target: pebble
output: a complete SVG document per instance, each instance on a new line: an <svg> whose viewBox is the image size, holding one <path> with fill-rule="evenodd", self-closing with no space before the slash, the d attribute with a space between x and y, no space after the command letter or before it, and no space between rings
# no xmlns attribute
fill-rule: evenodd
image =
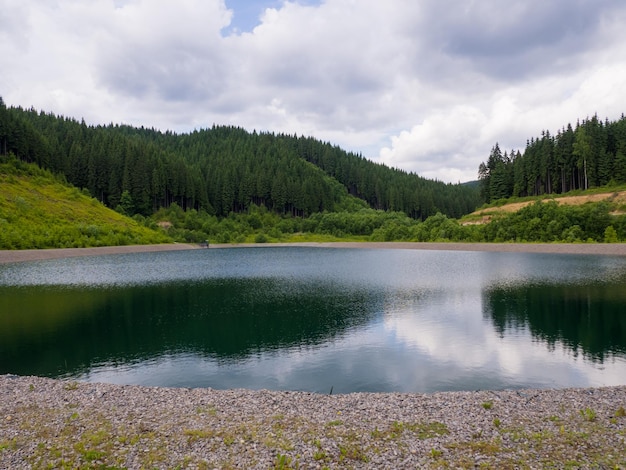
<svg viewBox="0 0 626 470"><path fill-rule="evenodd" d="M454 392L428 394L366 393L324 395L302 392L160 388L91 383L70 383L46 378L0 375L0 436L0 468L114 467L131 469L150 468L360 468L520 468L559 468L566 464L579 468L626 468L626 416L626 386L586 389ZM488 410L482 405L490 400L494 404Z"/></svg>

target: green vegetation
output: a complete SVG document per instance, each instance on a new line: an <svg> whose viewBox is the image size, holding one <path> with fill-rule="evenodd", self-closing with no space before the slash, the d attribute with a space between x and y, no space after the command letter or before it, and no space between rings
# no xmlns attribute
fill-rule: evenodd
<svg viewBox="0 0 626 470"><path fill-rule="evenodd" d="M408 423L395 421L386 429L381 430L376 428L371 432L372 438L383 440L396 440L404 437L407 433L412 435L418 439L423 440L445 435L449 433L447 426L445 424L438 422L430 422Z"/></svg>
<svg viewBox="0 0 626 470"><path fill-rule="evenodd" d="M277 454L276 461L273 468L276 470L286 470L295 468L297 467L292 466L292 460L289 456L281 454Z"/></svg>
<svg viewBox="0 0 626 470"><path fill-rule="evenodd" d="M158 243L172 241L164 234L149 228L104 206L93 198L34 165L6 157L0 157L0 245L0 249L14 249L103 246Z"/></svg>
<svg viewBox="0 0 626 470"><path fill-rule="evenodd" d="M0 98L0 155L13 153L18 158L62 175L74 186L85 189L105 205L130 215L139 214L146 217L162 207L168 208L175 201L183 210L194 209L223 218L233 213L245 213L252 204L265 207L276 214L306 217L316 213L342 211L356 197L365 207L401 212L412 218L423 219L440 212L454 218L470 212L479 204L478 191L473 186L445 184L371 162L357 155L312 138L251 132L236 127L216 126L184 134L115 125L88 127L84 122L17 107L7 108Z"/></svg>
<svg viewBox="0 0 626 470"><path fill-rule="evenodd" d="M623 204L615 201L591 202L579 206L558 204L553 200L535 202L515 212L498 212L493 214L489 224L475 224L476 216L468 216L458 221L439 213L423 221L414 219L401 212L377 210L365 206L362 202L349 196L342 212L319 212L305 218L271 211L266 207L250 204L246 212L231 212L227 217L219 217L203 210L189 209L185 211L175 202L147 217L136 215L132 219L105 207L99 202L44 170L9 157L0 157L0 183L3 189L0 199L0 249L96 246L157 243L172 241L199 243L207 240L211 243L252 243L362 241L473 242L617 242L626 240L626 217L623 213Z"/></svg>
<svg viewBox="0 0 626 470"><path fill-rule="evenodd" d="M221 219L205 212L192 210L185 212L176 205L158 211L153 218L158 223L168 222L167 234L175 240L183 242L197 242L208 240L212 243L263 243L286 242L373 241L456 242L566 242L571 243L604 242L608 243L626 240L626 215L617 212L620 206L617 202L590 202L579 206L561 205L553 201L545 202L538 201L515 212L504 212L493 215L489 224L473 224L465 219L457 220L439 213L423 221L412 219L403 213L361 208L353 212L332 212L316 213L306 219L272 213L265 208L252 205L247 213L232 213L227 217Z"/></svg>
<svg viewBox="0 0 626 470"><path fill-rule="evenodd" d="M622 116L617 122L603 122L597 116L578 122L574 128L569 124L554 136L547 131L542 132L541 138L530 138L523 153L513 150L503 154L498 144L494 146L487 161L479 166L480 190L485 201L490 202L511 197L535 196L549 194L560 194L575 190L583 190L626 182L626 117Z"/></svg>
<svg viewBox="0 0 626 470"><path fill-rule="evenodd" d="M492 208L511 202L536 201L518 210L491 212L487 224L484 215L470 214L480 203L478 185L446 185L380 165L312 138L249 132L239 128L215 127L182 135L116 125L92 127L82 122L19 108L6 108L0 100L0 249L99 246L172 242L249 243L358 241L471 242L526 242L613 243L626 241L626 205L620 197L578 205L564 205L545 198L572 189L571 195L583 194L581 188L592 187L595 193L603 183L615 194L624 189L615 182L626 181L618 170L620 152L626 147L625 120L603 124L595 118L552 138L547 134L540 140L531 140L525 153L502 154L496 144L488 163L481 166L481 192ZM594 131L600 136L593 149L603 149L603 161L585 154L589 184L580 185L580 174L571 175L561 166L566 184L537 183L532 191L514 183L522 167L527 181L531 170L544 167L528 163L542 141L547 166L541 174L555 182L554 163L557 148L575 153L577 135ZM598 166L600 161L612 164L614 178L607 181L597 176L608 172ZM571 146L562 146L566 135L573 138Z"/></svg>
<svg viewBox="0 0 626 470"><path fill-rule="evenodd" d="M491 222L482 227L483 241L492 242L567 242L571 243L582 242L614 242L626 240L626 217L622 214L613 213L618 209L618 204L605 201L601 202L589 202L579 206L571 205L559 205L555 201L543 202L538 201L521 209L517 212L498 215L492 218Z"/></svg>
<svg viewBox="0 0 626 470"><path fill-rule="evenodd" d="M597 415L595 411L593 409L589 408L584 408L586 409L580 410L580 412L581 416L587 421L592 422L596 420Z"/></svg>
<svg viewBox="0 0 626 470"><path fill-rule="evenodd" d="M154 429L132 420L125 424L115 423L101 415L70 413L72 409L48 409L35 406L21 409L19 418L23 431L29 433L39 444L27 458L29 463L38 468L122 468L127 458L134 458L144 468L163 467L170 453L177 453L177 433L182 433L188 450L195 450L194 456L180 457L179 468L194 466L201 468L234 468L234 456L243 453L254 462L254 453L270 448L275 456L269 468L292 469L304 467L314 463L322 468L351 468L370 462L380 462L382 454L389 464L399 463L414 456L412 449L416 440L433 442L426 456L435 468L475 468L479 463L486 468L524 468L537 466L543 468L586 468L590 465L600 468L622 468L624 461L624 446L615 446L615 440L623 437L622 417L611 419L594 411L592 420L588 408L577 413L573 410L565 410L539 421L503 418L492 432L484 429L471 435L450 431L444 422L409 422L387 421L372 429L364 422L329 427L312 419L276 417L264 419L251 418L245 423L219 415L208 417L202 429L181 429L166 420ZM0 442L0 454L12 455L24 447L26 438L19 436ZM220 455L214 459L198 458L198 448L203 456Z"/></svg>

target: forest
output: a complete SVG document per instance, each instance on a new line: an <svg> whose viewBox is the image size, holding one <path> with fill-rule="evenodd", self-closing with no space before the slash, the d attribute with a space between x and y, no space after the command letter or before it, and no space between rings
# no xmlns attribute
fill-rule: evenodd
<svg viewBox="0 0 626 470"><path fill-rule="evenodd" d="M626 207L617 200L568 207L549 200L556 194L609 184L611 192L626 189L623 156L626 149L625 120L601 123L596 117L578 124L575 131L570 125L554 138L544 131L541 139L530 139L524 154L514 151L502 153L496 143L486 163L480 165L478 184L454 185L446 184L382 165L313 138L252 132L237 127L217 126L184 134L114 124L99 127L49 113L5 106L0 97L0 174L3 192L0 196L0 249L72 247L175 241L183 242L252 243L349 240L356 241L557 242L616 242L626 240ZM485 201L497 204L510 197L535 197L536 202L516 212L495 214L487 224L465 218ZM65 212L103 214L100 218L53 223L52 200L70 193L74 208ZM100 207L126 217L131 228L121 229ZM33 217L43 203L48 209ZM152 231L138 233L138 226Z"/></svg>
<svg viewBox="0 0 626 470"><path fill-rule="evenodd" d="M275 214L308 217L316 213L340 211L348 196L363 200L371 209L402 212L417 221L439 213L456 218L473 211L480 203L478 192L474 186L446 184L372 162L358 155L310 137L251 132L236 127L220 126L179 134L123 125L92 126L74 119L17 107L6 107L0 97L0 155L12 154L22 160L64 176L69 183L88 192L108 207L123 210L126 214L148 216L175 203L184 210L193 209L223 218L232 213L246 213L252 205L264 207Z"/></svg>
<svg viewBox="0 0 626 470"><path fill-rule="evenodd" d="M542 131L541 137L529 139L523 154L518 150L502 151L497 142L492 149L487 161L480 164L478 172L479 176L481 197L487 203L501 199L517 197L560 194L575 190L584 190L613 184L626 183L626 118L623 114L616 122L602 121L595 115L590 119L579 121L574 128L569 124L554 136L548 131Z"/></svg>

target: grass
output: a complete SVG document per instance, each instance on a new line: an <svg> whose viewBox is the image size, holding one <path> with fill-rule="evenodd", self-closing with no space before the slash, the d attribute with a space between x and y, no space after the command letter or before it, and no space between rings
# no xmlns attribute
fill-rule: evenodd
<svg viewBox="0 0 626 470"><path fill-rule="evenodd" d="M16 437L11 439L7 439L7 440L0 441L0 453L6 450L16 450L17 448L17 441Z"/></svg>
<svg viewBox="0 0 626 470"><path fill-rule="evenodd" d="M538 196L514 197L498 200L482 206L475 211L460 218L459 221L462 224L481 223L485 215L493 216L500 213L509 212L512 205L519 204L531 204L537 201L554 201L559 202L566 201L570 198L582 196L589 196L606 195L607 200L612 201L616 195L620 192L626 191L626 185L619 185L615 186L608 186L583 190L576 190L561 194L542 195ZM616 210L623 210L624 204L617 203ZM586 203L583 199L576 203L580 204Z"/></svg>
<svg viewBox="0 0 626 470"><path fill-rule="evenodd" d="M368 462L369 460L366 450L356 443L348 443L350 444L339 445L339 463L349 460L360 462Z"/></svg>
<svg viewBox="0 0 626 470"><path fill-rule="evenodd" d="M215 436L215 431L206 429L184 429L184 435L188 436L190 443L203 439L209 439Z"/></svg>
<svg viewBox="0 0 626 470"><path fill-rule="evenodd" d="M74 381L70 381L72 382L68 382L64 385L64 389L68 391L73 391L78 389L78 382Z"/></svg>
<svg viewBox="0 0 626 470"><path fill-rule="evenodd" d="M327 426L339 426L343 424L344 423L340 420L333 420L329 422L328 421Z"/></svg>
<svg viewBox="0 0 626 470"><path fill-rule="evenodd" d="M591 422L595 421L597 416L595 411L593 409L589 408L584 408L586 409L580 410L580 413L584 420L587 421Z"/></svg>
<svg viewBox="0 0 626 470"><path fill-rule="evenodd" d="M64 184L50 173L40 169L33 165L23 165L18 169L7 163L0 163L0 245L0 249L61 248L162 243L171 241L166 235L143 226L134 220L107 208L98 201L74 187Z"/></svg>
<svg viewBox="0 0 626 470"><path fill-rule="evenodd" d="M298 468L297 461L294 467L292 458L286 455L278 454L275 462L272 468L275 470L289 470L293 469Z"/></svg>

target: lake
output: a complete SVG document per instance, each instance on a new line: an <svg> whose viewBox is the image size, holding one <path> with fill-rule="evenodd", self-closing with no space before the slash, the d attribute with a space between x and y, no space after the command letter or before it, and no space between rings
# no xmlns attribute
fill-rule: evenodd
<svg viewBox="0 0 626 470"><path fill-rule="evenodd" d="M559 388L626 384L626 257L581 255L262 246L253 247L97 256L0 265L0 374L36 375L73 380L159 386L298 390L322 393L377 392L418 392L518 388Z"/></svg>

